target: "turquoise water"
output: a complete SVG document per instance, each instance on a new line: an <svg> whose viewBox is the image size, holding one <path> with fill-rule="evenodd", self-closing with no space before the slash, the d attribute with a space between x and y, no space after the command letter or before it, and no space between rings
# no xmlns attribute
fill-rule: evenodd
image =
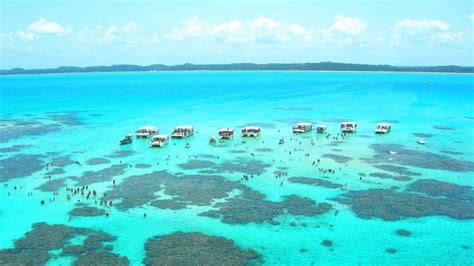
<svg viewBox="0 0 474 266"><path fill-rule="evenodd" d="M194 232L231 239L239 249L253 249L262 258L252 263L295 265L322 264L364 264L471 265L474 260L474 196L473 187L474 143L474 76L457 74L273 72L171 72L167 73L105 73L17 76L0 76L0 160L1 164L0 223L1 230L0 249L10 249L38 222L88 228L116 236L111 252L126 257L132 265L142 264L146 256L145 243L152 237L169 235L177 231ZM288 209L265 220L268 209L259 209L254 216L236 222L223 217L242 217L248 210L230 208L230 213L220 212L220 217L199 215L210 210L220 210L219 204L241 196L246 189L263 194L265 202L285 202L285 196L293 195L331 205L331 209L315 215L304 211L298 215ZM145 174L158 175L157 171L164 171L173 177L154 181L171 190L156 189L143 201L125 206L120 196L112 196L114 207L104 207L78 195L69 200L67 187L80 187L86 184L101 195L124 185L124 189L135 195L149 195L146 185L126 181L143 179ZM172 140L162 149L148 148L148 141L135 139L131 145L119 146L118 139L144 125L156 125L162 133L169 134L174 127L183 124L193 125L198 134L186 140ZM384 204L376 211L364 201L360 207L338 199L351 191L367 191L371 194L375 189L420 195L423 199L436 200L434 204L415 203L405 198L383 198ZM262 126L262 134L258 138L241 140L240 135L228 142L209 145L207 140L222 127L240 128L246 125ZM292 124L301 121L327 124L330 138L312 132L301 135L292 135ZM70 217L69 211L78 207L77 199L83 204L108 211L110 215ZM335 140L340 122L346 120L358 121L357 133ZM419 180L443 181L433 195L409 186ZM155 198L176 201L180 197L186 199L185 207L171 209L150 204ZM314 178L340 185L335 188L292 182L292 177ZM376 122L391 121L393 130L387 135L374 135ZM51 265L69 264L77 258L55 254L46 261ZM107 169L113 165L123 165L122 171L111 171L86 179L87 172ZM377 168L381 164L404 167L408 173L403 175ZM198 182L196 196L190 183L181 177L188 175L205 177ZM38 188L52 179L65 183L46 192ZM69 158L70 163L45 167L59 157ZM220 176L216 186L205 185L212 176ZM105 159L103 164L89 165L87 161L94 158ZM426 145L419 145L416 133L425 134ZM212 195L212 203L199 201L203 194ZM225 184L231 184L224 196L217 193ZM410 236L400 236L395 232L400 229L409 230ZM446 210L461 206L456 213L446 216ZM346 156L344 162L332 159L330 155ZM318 168L335 169L334 173L322 173ZM121 158L108 156L118 151L125 153ZM391 178L380 178L372 173L391 175ZM380 151L374 147L384 147L395 152ZM278 176L274 171L286 171L286 175ZM323 240L330 240L332 245L322 245ZM285 138L285 144L278 145L279 138ZM397 176L408 176L408 180L398 180ZM406 210L414 203L416 211ZM57 174L46 173L57 168ZM254 176L243 181L243 175ZM136 164L147 164L144 169ZM442 206L438 202L450 201ZM398 218L387 219L392 214Z"/></svg>

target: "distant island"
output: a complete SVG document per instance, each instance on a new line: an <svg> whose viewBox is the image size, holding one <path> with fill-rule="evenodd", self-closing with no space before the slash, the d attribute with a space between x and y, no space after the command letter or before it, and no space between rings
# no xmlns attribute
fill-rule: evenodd
<svg viewBox="0 0 474 266"><path fill-rule="evenodd" d="M442 66L403 66L381 65L359 64L324 62L319 63L291 63L287 64L281 63L257 64L251 63L215 64L195 64L169 65L157 64L146 66L120 64L122 65L80 67L68 66L64 66L56 68L38 69L28 69L16 68L8 70L0 70L0 75L40 74L61 73L77 73L100 72L137 72L160 71L364 71L387 72L422 72L445 73L474 73L474 66L467 67L450 65Z"/></svg>

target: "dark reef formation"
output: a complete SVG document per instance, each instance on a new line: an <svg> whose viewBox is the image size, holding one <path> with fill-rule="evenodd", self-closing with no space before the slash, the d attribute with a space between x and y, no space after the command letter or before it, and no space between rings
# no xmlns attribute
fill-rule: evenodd
<svg viewBox="0 0 474 266"><path fill-rule="evenodd" d="M116 237L103 232L85 228L71 227L63 225L51 225L44 223L36 223L30 232L26 233L24 237L15 241L14 248L4 249L0 250L0 265L44 265L54 257L51 251L56 250L61 250L60 256L71 256L75 258L74 265L128 265L129 261L126 257L120 256L107 250L108 248L103 244L116 241ZM70 244L70 240L78 236L82 236L86 238L81 245L77 244Z"/></svg>
<svg viewBox="0 0 474 266"><path fill-rule="evenodd" d="M205 235L201 233L190 233L176 232L169 235L152 237L145 243L146 257L143 262L146 265L247 265L262 264L263 260L260 254L251 249L240 249L232 240L221 237Z"/></svg>

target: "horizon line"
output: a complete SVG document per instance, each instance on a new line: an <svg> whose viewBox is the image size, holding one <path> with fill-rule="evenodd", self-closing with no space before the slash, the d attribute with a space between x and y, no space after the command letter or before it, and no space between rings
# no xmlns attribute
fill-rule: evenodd
<svg viewBox="0 0 474 266"><path fill-rule="evenodd" d="M418 72L441 73L474 73L474 66L448 65L424 65L426 66L415 65L365 64L359 63L346 63L326 61L320 62L288 63L223 63L203 64L187 63L171 65L161 64L160 63L147 65L129 64L96 65L90 66L69 66L65 65L57 67L43 68L22 68L18 67L14 68L0 70L0 75L38 74L63 73L112 72L148 72L157 71L161 72L170 71L265 71L334 71L338 72L343 71L360 72L364 71L383 72Z"/></svg>

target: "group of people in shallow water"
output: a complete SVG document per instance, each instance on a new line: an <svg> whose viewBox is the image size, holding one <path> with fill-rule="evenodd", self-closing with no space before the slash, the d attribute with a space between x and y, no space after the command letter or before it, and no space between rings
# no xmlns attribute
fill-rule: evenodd
<svg viewBox="0 0 474 266"><path fill-rule="evenodd" d="M108 194L103 193L102 197L98 200L98 191L91 189L86 185L74 189L70 187L66 188L66 200L71 201L74 197L79 196L88 200L93 199L94 203L104 207L111 208L113 205L113 201L106 198ZM349 137L344 133L338 133L337 135L331 136L331 134L326 134L324 138L328 139L338 140L341 139L346 139ZM278 171L274 173L276 179L280 179L289 175L286 171ZM319 173L335 173L335 169L318 167ZM244 181L254 178L254 174L244 174L240 180ZM304 148L295 148L287 152L292 156L292 153L303 152ZM49 202L53 202L56 200L56 196L59 196L59 192L53 192L53 197L48 199ZM314 166L319 165L320 160L319 158L311 163ZM290 138L291 141L299 141L299 145L302 145L301 140L294 138ZM45 164L48 171L50 166L53 167L54 163ZM41 200L40 202L41 206L46 204L46 200ZM305 152L304 157L310 157L310 153ZM80 161L75 161L75 165L81 166ZM188 158L193 158L198 159L198 156L193 156L189 155ZM109 217L110 213L106 211L104 216ZM34 192L28 192L28 196L32 196ZM255 153L250 153L250 156L256 157ZM170 155L167 156L167 162L171 159ZM311 139L311 144L314 145L314 139ZM112 179L112 184L115 185L116 181ZM18 190L18 187L14 185L14 190ZM143 217L146 218L148 214L144 213ZM281 180L280 185L283 186L283 180ZM51 180L51 174L47 177ZM8 184L4 184L4 187L8 187ZM77 202L81 202L81 199L77 199ZM216 155L217 160L221 158ZM188 143L186 147L190 147ZM175 158L179 158L178 154ZM275 162L275 158L271 161ZM11 195L9 191L7 195ZM71 215L68 219L72 219ZM124 162L120 161L121 165ZM265 141L261 142L265 144ZM234 145L238 147L238 144ZM284 162L282 159L280 162ZM130 167L134 167L131 164ZM245 142L240 143L244 144Z"/></svg>

